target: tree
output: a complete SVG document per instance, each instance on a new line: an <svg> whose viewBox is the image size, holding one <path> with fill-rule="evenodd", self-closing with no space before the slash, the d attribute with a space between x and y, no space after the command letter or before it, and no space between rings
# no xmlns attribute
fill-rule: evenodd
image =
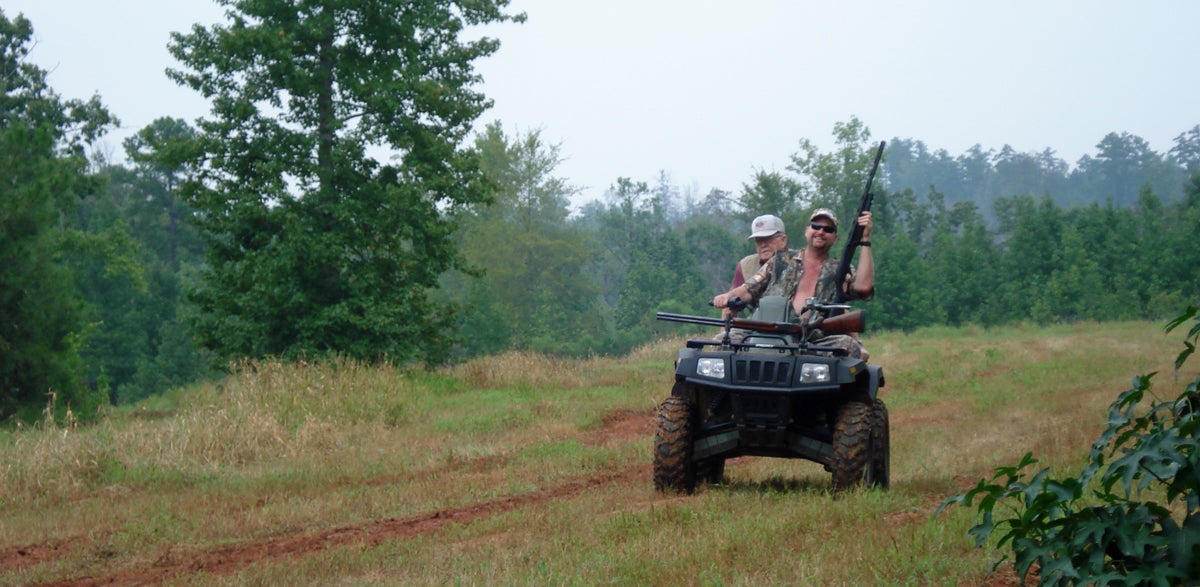
<svg viewBox="0 0 1200 587"><path fill-rule="evenodd" d="M681 225L684 240L697 257L697 268L703 277L708 290L714 294L729 290L735 269L735 265L743 256L754 252L752 241L746 240L744 232L748 232L748 228L741 228L743 232L733 233L725 226L703 215L692 215Z"/></svg>
<svg viewBox="0 0 1200 587"><path fill-rule="evenodd" d="M951 201L961 201L965 200L976 202L980 209L987 211L991 209L991 203L998 197L995 188L995 170L992 164L994 150L984 150L979 144L975 144L964 153L955 159L960 169L961 183L965 188L962 194L948 193Z"/></svg>
<svg viewBox="0 0 1200 587"><path fill-rule="evenodd" d="M599 276L603 300L608 307L615 308L618 304L620 290L625 286L627 275L636 255L638 243L645 241L639 236L651 230L652 212L646 203L650 190L646 182L636 182L626 177L620 177L605 193L606 202L594 201L582 207L579 224L591 233L596 246L596 252L591 261L590 271Z"/></svg>
<svg viewBox="0 0 1200 587"><path fill-rule="evenodd" d="M660 183L653 191L648 184L621 177L606 192L606 202L593 202L583 207L578 223L592 233L596 247L587 271L599 276L605 306L611 310L618 337L609 350L622 352L649 340L658 326L653 316L656 310L698 313L704 311L712 293L700 268L700 258L692 244L684 241L685 227L670 221L667 216L675 190L665 186L660 175ZM732 271L732 262L725 271Z"/></svg>
<svg viewBox="0 0 1200 587"><path fill-rule="evenodd" d="M870 144L870 130L855 116L848 122L834 124L834 134L837 150L830 153L821 153L809 139L801 139L799 153L793 154L788 169L801 177L802 201L814 206L831 207L843 220L852 217L857 210L864 186L874 160L876 146Z"/></svg>
<svg viewBox="0 0 1200 587"><path fill-rule="evenodd" d="M884 184L894 191L911 190L915 193L924 193L933 188L946 195L948 200L955 202L971 199L975 193L964 184L964 172L960 167L959 162L943 148L931 153L923 142L911 139L893 138L887 144L887 164L879 172Z"/></svg>
<svg viewBox="0 0 1200 587"><path fill-rule="evenodd" d="M568 198L578 190L553 174L562 161L558 145L545 145L538 131L508 137L497 122L488 125L475 141L483 169L497 188L493 205L476 207L460 216L459 233L465 254L483 268L479 278L462 275L447 280L444 290L451 297L456 290L469 292L461 329L471 335L463 344L468 353L487 353L512 348L549 352L582 354L601 347L605 332L598 285L585 271L591 251L586 233L569 222Z"/></svg>
<svg viewBox="0 0 1200 587"><path fill-rule="evenodd" d="M1157 193L1174 193L1181 175L1180 171L1169 164L1157 153L1152 150L1144 139L1129 133L1108 133L1096 146L1099 151L1096 157L1085 156L1078 162L1077 180L1095 200L1110 199L1120 207L1129 207L1135 203L1141 186L1150 181Z"/></svg>
<svg viewBox="0 0 1200 587"><path fill-rule="evenodd" d="M1183 200L1173 206L1169 224L1165 234L1158 237L1163 242L1160 251L1164 250L1170 253L1149 262L1150 267L1159 267L1177 283L1179 290L1191 295L1200 290L1200 272L1195 271L1200 264L1200 249L1194 245L1197 234L1200 234L1200 170L1193 173L1185 186L1185 194Z"/></svg>
<svg viewBox="0 0 1200 587"><path fill-rule="evenodd" d="M183 320L182 283L202 262L203 244L188 219L190 211L176 194L185 170L173 157L174 144L186 145L194 136L194 130L182 120L163 118L156 120L123 143L132 167L113 165L102 167L97 175L105 179L78 207L76 223L85 236L72 257L82 291L89 306L88 320L93 325L81 351L87 366L88 380L108 389L110 398L118 403L132 401L164 391L168 387L192 382L203 375L208 359L195 345Z"/></svg>
<svg viewBox="0 0 1200 587"><path fill-rule="evenodd" d="M759 170L754 173L753 182L744 184L738 200L742 208L738 218L743 221L741 226L748 226L753 219L761 215L770 214L775 215L784 221L786 227L800 227L802 221L807 221L806 209L808 204L801 195L801 185L794 180L779 173Z"/></svg>
<svg viewBox="0 0 1200 587"><path fill-rule="evenodd" d="M1168 154L1171 161L1190 175L1200 171L1200 125L1196 125L1187 131L1178 135L1174 139L1175 145L1169 150Z"/></svg>
<svg viewBox="0 0 1200 587"><path fill-rule="evenodd" d="M999 220L999 235L1005 243L999 265L1000 274L1007 277L997 287L1003 309L1015 316L1027 317L1039 321L1050 320L1055 314L1046 288L1049 278L1059 269L1062 258L1055 253L1062 247L1062 213L1048 197L1016 196L1001 199L996 202L996 209Z"/></svg>
<svg viewBox="0 0 1200 587"><path fill-rule="evenodd" d="M173 272L180 272L181 266L200 262L203 255L203 245L188 219L191 213L186 204L178 197L178 192L186 177L187 170L179 151L187 148L195 141L196 131L183 119L159 118L123 142L127 157L134 164L129 174L116 178L138 196L128 200L129 216L135 223L134 229L154 251L157 257L166 262Z"/></svg>
<svg viewBox="0 0 1200 587"><path fill-rule="evenodd" d="M1171 290L1174 281L1165 276L1160 263L1154 262L1170 254L1162 248L1163 241L1161 205L1147 183L1141 190L1138 207L1134 210L1120 209L1110 202L1103 206L1097 203L1069 210L1065 217L1068 225L1065 230L1057 278L1074 275L1083 288L1073 293L1060 292L1056 305L1063 310L1060 314L1068 318L1073 307L1077 318L1095 319L1100 316L1109 319L1123 319L1154 317L1144 313L1150 298ZM1074 233L1073 243L1067 237Z"/></svg>
<svg viewBox="0 0 1200 587"><path fill-rule="evenodd" d="M995 156L994 166L995 176L994 193L999 196L1024 195L1055 195L1061 200L1066 194L1067 163L1055 156L1053 150L1047 149L1040 153L1019 153L1006 144Z"/></svg>
<svg viewBox="0 0 1200 587"><path fill-rule="evenodd" d="M95 96L87 101L62 99L47 86L45 72L26 61L34 27L21 14L10 21L0 9L0 313L0 419L15 416L26 420L47 403L48 393L56 393L61 405L71 405L76 413L85 417L102 398L87 392L80 379L81 368L78 348L85 333L83 301L74 285L74 275L63 256L73 229L63 221L78 202L79 194L88 190L86 149L115 121Z"/></svg>
<svg viewBox="0 0 1200 587"><path fill-rule="evenodd" d="M1096 244L1086 243L1075 226L1067 224L1062 233L1062 247L1054 252L1057 268L1046 282L1046 299L1057 317L1071 321L1093 318L1097 316L1111 316L1127 305L1119 303L1106 303L1108 289L1104 287L1101 277L1100 265L1094 260Z"/></svg>
<svg viewBox="0 0 1200 587"><path fill-rule="evenodd" d="M934 288L927 269L928 265L920 256L914 243L905 232L901 231L891 236L873 237L873 245L888 252L888 270L880 273L876 281L876 291L885 292L870 303L871 329L896 329L910 331L916 328L945 322L944 312L939 305L943 292Z"/></svg>
<svg viewBox="0 0 1200 587"><path fill-rule="evenodd" d="M182 157L193 174L181 187L209 247L200 285L191 295L199 310L194 327L202 343L221 358L342 354L358 358L439 361L449 345L454 306L435 302L431 295L441 273L469 268L453 240L455 212L489 200L491 188L479 167L478 154L462 145L476 120L491 103L473 87L481 80L471 63L498 50L499 42L488 37L461 40L465 27L525 19L502 12L508 0L406 2L398 0L222 0L230 22L173 34L169 50L187 69L167 71L171 78L212 100L211 118L200 120L194 148Z"/></svg>
<svg viewBox="0 0 1200 587"><path fill-rule="evenodd" d="M927 257L930 275L949 276L949 280L932 294L937 297L929 302L937 304L947 324L958 325L973 323L987 325L1003 322L1007 318L998 306L997 292L1001 285L997 268L999 257L992 235L972 202L957 202L948 210L938 206L933 221L934 228Z"/></svg>

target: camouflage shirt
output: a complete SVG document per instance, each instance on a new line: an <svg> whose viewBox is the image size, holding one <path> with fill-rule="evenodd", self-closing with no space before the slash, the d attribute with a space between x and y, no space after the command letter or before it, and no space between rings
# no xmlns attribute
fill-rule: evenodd
<svg viewBox="0 0 1200 587"><path fill-rule="evenodd" d="M792 299L804 274L803 258L804 248L799 251L781 251L761 267L757 274L745 282L752 301L756 302L765 295L777 295ZM832 302L835 298L835 276L839 263L839 259L827 258L822 266L815 289L814 295L819 301ZM845 286L849 294L849 299L857 299L868 300L873 298L873 291L861 295L852 288L856 274L856 269L852 264ZM781 274L776 271L777 264L785 264ZM774 275L779 275L779 279L774 279Z"/></svg>

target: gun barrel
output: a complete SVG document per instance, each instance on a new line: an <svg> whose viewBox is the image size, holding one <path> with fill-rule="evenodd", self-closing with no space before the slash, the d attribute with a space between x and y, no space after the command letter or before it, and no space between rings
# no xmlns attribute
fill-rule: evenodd
<svg viewBox="0 0 1200 587"><path fill-rule="evenodd" d="M724 321L720 319L689 315L664 312L656 312L656 319L666 321L686 323L720 327L724 326Z"/></svg>
<svg viewBox="0 0 1200 587"><path fill-rule="evenodd" d="M737 318L732 318L731 327L764 332L799 333L803 327L798 324L777 323ZM720 327L724 327L726 322L722 319L664 312L657 312L655 317L659 320Z"/></svg>
<svg viewBox="0 0 1200 587"><path fill-rule="evenodd" d="M823 319L813 326L820 329L827 334L844 334L861 332L865 331L865 313L861 309L841 315ZM802 333L804 328L801 324L768 322L764 321L734 318L731 323L732 327L762 332L772 332L786 334L797 334ZM725 321L715 318L664 312L656 312L656 320L720 327L725 327Z"/></svg>
<svg viewBox="0 0 1200 587"><path fill-rule="evenodd" d="M783 334L797 334L803 332L803 326L799 324L770 322L746 319L740 319L736 318L731 322L734 327L761 332L767 332Z"/></svg>
<svg viewBox="0 0 1200 587"><path fill-rule="evenodd" d="M871 187L883 154L886 141L881 141L878 147L873 164L869 172L857 213L852 221L850 233L847 238L835 275L835 282L838 286L835 290L835 302L845 302L850 297L845 290L845 282L849 275L853 256L855 249L862 240L863 228L857 224L857 218L871 209L873 198Z"/></svg>

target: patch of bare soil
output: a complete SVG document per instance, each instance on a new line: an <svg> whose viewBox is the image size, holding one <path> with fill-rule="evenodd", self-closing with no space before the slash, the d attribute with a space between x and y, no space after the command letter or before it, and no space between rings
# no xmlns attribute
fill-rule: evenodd
<svg viewBox="0 0 1200 587"><path fill-rule="evenodd" d="M146 567L128 569L101 576L82 577L42 584L56 586L135 585L161 583L178 576L202 571L214 575L230 574L255 563L304 556L335 547L351 545L368 548L390 541L410 539L437 532L450 523L462 524L521 508L534 507L615 483L648 483L650 472L647 464L597 474L533 493L508 497L406 518L391 518L309 534L292 532L271 539L223 547L206 551L169 556ZM83 547L88 540L84 538L73 538L64 541L35 545L16 547L0 552L0 570L12 570L29 565L48 562L60 557L68 550Z"/></svg>
<svg viewBox="0 0 1200 587"><path fill-rule="evenodd" d="M81 536L77 536L39 544L14 546L0 551L0 571L6 571L54 560L85 545L90 541Z"/></svg>
<svg viewBox="0 0 1200 587"><path fill-rule="evenodd" d="M631 410L617 410L605 416L599 429L592 432L584 441L593 446L605 446L636 438L653 437L655 425L655 415L651 412L639 412Z"/></svg>

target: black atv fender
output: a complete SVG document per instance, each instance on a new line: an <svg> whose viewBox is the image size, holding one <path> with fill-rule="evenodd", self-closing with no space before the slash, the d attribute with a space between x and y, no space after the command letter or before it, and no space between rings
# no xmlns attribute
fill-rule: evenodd
<svg viewBox="0 0 1200 587"><path fill-rule="evenodd" d="M885 381L882 367L875 365L867 365L865 370L858 376L859 383L864 389L865 395L872 401L877 398L879 389L885 385Z"/></svg>

